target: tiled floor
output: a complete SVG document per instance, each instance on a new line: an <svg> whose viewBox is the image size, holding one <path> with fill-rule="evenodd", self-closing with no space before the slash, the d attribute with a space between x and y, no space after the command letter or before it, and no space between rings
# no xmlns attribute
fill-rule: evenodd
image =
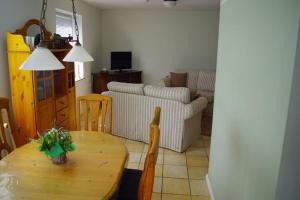
<svg viewBox="0 0 300 200"><path fill-rule="evenodd" d="M210 137L201 136L185 153L179 153L169 150L161 148L159 150L159 154L155 171L155 180L152 198L154 200L210 200L205 178L208 170L208 165L210 142ZM143 169L144 161L148 146L143 143L129 140L124 140L129 152L129 157L127 165L127 168L139 169Z"/></svg>

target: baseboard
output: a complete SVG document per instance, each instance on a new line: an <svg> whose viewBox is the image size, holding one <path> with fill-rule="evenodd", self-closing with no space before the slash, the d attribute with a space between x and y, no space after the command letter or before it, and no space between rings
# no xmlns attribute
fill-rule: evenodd
<svg viewBox="0 0 300 200"><path fill-rule="evenodd" d="M211 200L215 200L212 188L210 180L208 174L206 176L206 181L208 188Z"/></svg>

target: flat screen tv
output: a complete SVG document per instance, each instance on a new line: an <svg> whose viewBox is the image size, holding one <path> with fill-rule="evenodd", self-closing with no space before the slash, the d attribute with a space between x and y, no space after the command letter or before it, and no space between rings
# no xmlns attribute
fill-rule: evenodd
<svg viewBox="0 0 300 200"><path fill-rule="evenodd" d="M131 69L132 65L132 52L111 52L111 70L118 70Z"/></svg>

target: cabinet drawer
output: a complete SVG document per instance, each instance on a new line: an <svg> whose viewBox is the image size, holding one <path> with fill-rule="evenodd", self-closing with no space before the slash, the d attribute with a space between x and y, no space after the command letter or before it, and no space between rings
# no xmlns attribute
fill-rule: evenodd
<svg viewBox="0 0 300 200"><path fill-rule="evenodd" d="M59 111L64 108L67 107L68 103L68 97L66 96L65 96L58 98L56 101L56 111Z"/></svg>
<svg viewBox="0 0 300 200"><path fill-rule="evenodd" d="M62 122L66 120L67 118L68 120L68 108L65 108L61 110L62 111L57 112L57 120L58 122Z"/></svg>

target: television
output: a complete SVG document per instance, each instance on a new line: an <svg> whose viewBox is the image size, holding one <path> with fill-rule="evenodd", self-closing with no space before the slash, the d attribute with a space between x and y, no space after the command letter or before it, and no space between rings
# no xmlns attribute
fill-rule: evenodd
<svg viewBox="0 0 300 200"><path fill-rule="evenodd" d="M118 70L131 69L132 65L132 52L111 52L111 70Z"/></svg>

